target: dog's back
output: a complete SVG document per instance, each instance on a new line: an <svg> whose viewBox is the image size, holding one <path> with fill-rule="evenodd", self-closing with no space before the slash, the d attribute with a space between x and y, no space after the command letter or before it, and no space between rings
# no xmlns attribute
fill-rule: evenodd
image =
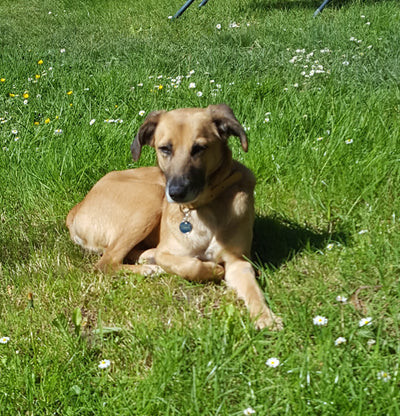
<svg viewBox="0 0 400 416"><path fill-rule="evenodd" d="M105 261L110 255L113 263L121 261L129 251L151 234L153 230L159 226L164 196L165 182L164 176L158 167L146 167L122 171L114 171L107 174L96 183L87 195L84 200L73 207L67 216L66 223L73 241L86 249L102 253Z"/></svg>

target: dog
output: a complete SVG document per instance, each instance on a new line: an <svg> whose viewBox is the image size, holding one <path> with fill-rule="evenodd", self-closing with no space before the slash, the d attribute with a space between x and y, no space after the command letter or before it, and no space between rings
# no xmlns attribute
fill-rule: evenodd
<svg viewBox="0 0 400 416"><path fill-rule="evenodd" d="M267 307L263 293L256 280L254 269L246 258L250 257L254 219L254 197L255 177L251 171L233 158L227 141L230 136L239 137L243 151L248 151L247 135L229 106L221 104L200 108L186 108L169 111L154 111L149 114L140 128L131 146L133 161L139 160L143 145L149 145L156 150L159 168L142 168L108 174L96 184L83 201L72 209L67 218L67 225L73 240L84 247L103 251L103 255L97 265L100 270L128 269L141 274L150 274L162 272L178 275L188 280L199 282L225 280L228 286L236 291L238 297L244 301L257 328L282 329L282 320ZM145 264L122 264L123 259L127 256ZM125 176L134 178L131 184L123 180Z"/></svg>

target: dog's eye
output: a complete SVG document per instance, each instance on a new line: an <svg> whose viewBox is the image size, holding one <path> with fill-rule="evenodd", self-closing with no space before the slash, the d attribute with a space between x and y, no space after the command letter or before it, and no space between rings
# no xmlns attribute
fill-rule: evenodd
<svg viewBox="0 0 400 416"><path fill-rule="evenodd" d="M169 145L159 146L158 149L164 156L170 156L172 153L172 147L169 143Z"/></svg>
<svg viewBox="0 0 400 416"><path fill-rule="evenodd" d="M194 144L191 151L191 155L192 157L198 155L207 149L207 146L198 144Z"/></svg>

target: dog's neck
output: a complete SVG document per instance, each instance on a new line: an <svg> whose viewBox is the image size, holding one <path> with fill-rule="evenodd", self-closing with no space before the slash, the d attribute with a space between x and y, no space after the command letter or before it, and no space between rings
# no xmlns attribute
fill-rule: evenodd
<svg viewBox="0 0 400 416"><path fill-rule="evenodd" d="M185 210L192 210L197 209L209 203L219 196L223 192L237 182L242 178L242 173L234 169L233 166L231 152L220 166L211 174L207 180L208 185L206 190L193 203L183 204L182 205Z"/></svg>

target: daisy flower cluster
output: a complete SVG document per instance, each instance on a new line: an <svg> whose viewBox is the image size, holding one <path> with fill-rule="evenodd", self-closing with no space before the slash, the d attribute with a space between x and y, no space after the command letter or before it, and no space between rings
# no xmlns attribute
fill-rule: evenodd
<svg viewBox="0 0 400 416"><path fill-rule="evenodd" d="M313 325L316 326L327 326L329 321L326 317L319 315L318 315L313 318ZM371 326L373 322L373 318L371 317L366 317L359 320L358 325L359 328L366 326ZM336 301L340 303L345 304L347 303L347 298L343 296L340 295L336 297ZM342 337L339 337L334 344L339 345L346 342L346 339Z"/></svg>
<svg viewBox="0 0 400 416"><path fill-rule="evenodd" d="M185 91L192 93L198 97L203 97L205 89L212 97L216 97L220 92L223 86L212 79L209 73L204 73L210 80L206 83L202 82L201 88L194 78L196 73L195 69L191 69L186 75L179 74L171 76L159 75L150 75L147 80L142 81L131 87L131 91L138 93L142 90L149 91L152 93L159 93L161 92L169 94L176 90ZM142 116L145 114L145 110L140 110L139 115Z"/></svg>
<svg viewBox="0 0 400 416"><path fill-rule="evenodd" d="M312 51L308 52L304 49L296 49L295 51L296 55L292 56L292 58L288 61L295 66L299 67L303 70L299 73L306 79L319 75L329 75L331 70L326 70L318 58L318 54L329 54L332 52L327 48L325 48L318 51Z"/></svg>
<svg viewBox="0 0 400 416"><path fill-rule="evenodd" d="M323 327L328 326L329 320L324 316L318 315L313 318L313 325L319 327ZM391 381L391 375L386 371L378 371L377 374L377 379L385 383ZM359 320L358 327L360 328L372 325L374 321L372 317L366 317ZM339 336L333 342L335 347L340 347L347 344L348 340L343 336ZM344 296L340 295L336 297L336 301L342 304L346 304L348 299ZM376 341L373 339L369 339L366 344L370 348L376 344ZM307 374L307 384L310 384L310 376L311 375ZM336 384L338 381L338 375L335 380ZM275 360L274 358L270 360Z"/></svg>
<svg viewBox="0 0 400 416"><path fill-rule="evenodd" d="M289 62L300 69L301 76L308 80L316 76L326 76L331 74L331 70L326 68L322 63L322 61L326 61L326 56L332 55L332 51L327 47L316 49L309 51L303 48L296 49ZM373 45L362 46L363 40L352 35L349 39L350 42L356 45L357 53L349 57L345 53L340 59L345 59L340 62L344 66L349 66L350 63L349 59L354 61L365 55L365 53L372 49ZM372 22L366 21L364 25L370 26ZM298 82L292 86L299 87ZM360 18L367 19L363 14ZM286 51L290 51L289 47Z"/></svg>
<svg viewBox="0 0 400 416"><path fill-rule="evenodd" d="M325 327L329 325L329 320L327 317L320 315L316 315L312 321L314 326L319 327ZM374 324L374 318L369 316L359 319L357 327L360 328L369 327ZM348 339L343 336L338 336L333 342L334 346L338 348L348 343ZM391 380L391 377L389 373L385 371L379 371L377 374L377 378L383 382L387 382ZM343 295L338 295L335 300L340 305L346 305L348 302L348 298ZM368 339L366 344L369 349L373 347L376 343L376 339ZM353 330L356 331L356 329Z"/></svg>
<svg viewBox="0 0 400 416"><path fill-rule="evenodd" d="M197 70L192 69L184 75L180 74L176 75L151 75L130 87L131 92L138 97L149 92L155 94L169 94L169 95L182 93L186 95L189 94L198 97L200 106L203 105L201 100L210 96L214 98L224 93L226 88L235 88L235 82L232 81L223 85L208 72L201 73ZM261 117L256 122L258 126L269 123L274 120L274 115L269 111L265 111ZM152 109L141 108L136 114L143 119ZM243 127L246 132L250 131L251 127L243 122ZM107 119L105 122L116 121Z"/></svg>
<svg viewBox="0 0 400 416"><path fill-rule="evenodd" d="M227 25L228 29L234 29L239 28L243 26L249 27L250 25L250 23L247 23L244 25L241 24L236 22L232 22ZM217 30L221 30L223 27L221 23L217 23L215 27Z"/></svg>
<svg viewBox="0 0 400 416"><path fill-rule="evenodd" d="M329 322L327 318L323 316L318 315L313 318L313 324L316 326L327 326ZM366 317L361 319L360 319L358 323L358 327L361 328L367 326L371 326L373 323L373 317ZM347 339L341 335L334 341L334 345L338 347L339 346L347 343ZM336 297L336 301L340 303L347 304L347 298L340 295ZM381 372L382 376L380 377L383 381L387 381L391 378L386 375L387 373ZM375 345L376 341L373 339L369 339L366 344L370 347Z"/></svg>
<svg viewBox="0 0 400 416"><path fill-rule="evenodd" d="M350 36L349 41L354 44L355 44L356 48L357 51L358 49L358 54L352 55L351 60L355 60L360 57L364 56L365 52L372 49L373 47L371 44L365 47L361 44L363 44L363 40L358 38L354 36ZM349 60L347 59L341 63L345 66L349 66L350 64ZM371 22L368 21L364 23L366 26L370 26ZM365 19L365 18L364 14L363 16L362 14L361 19Z"/></svg>

